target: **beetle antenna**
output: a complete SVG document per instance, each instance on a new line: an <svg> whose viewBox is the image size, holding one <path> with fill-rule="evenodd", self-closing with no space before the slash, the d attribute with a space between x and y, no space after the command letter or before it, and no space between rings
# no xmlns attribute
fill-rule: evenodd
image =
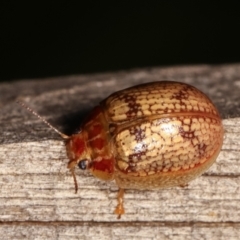
<svg viewBox="0 0 240 240"><path fill-rule="evenodd" d="M38 118L43 122L49 127L57 133L64 139L68 139L71 137L63 133L58 130L46 120L37 113L32 109L24 103L20 101L17 101L17 103L23 107Z"/></svg>

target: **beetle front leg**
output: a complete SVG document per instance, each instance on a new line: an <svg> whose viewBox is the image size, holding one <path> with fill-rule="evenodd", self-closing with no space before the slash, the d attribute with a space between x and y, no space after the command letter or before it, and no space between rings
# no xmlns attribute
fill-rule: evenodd
<svg viewBox="0 0 240 240"><path fill-rule="evenodd" d="M120 219L122 214L126 213L125 212L124 207L124 198L123 200L124 194L124 189L120 188L119 189L117 197L118 204L114 212L114 213L118 215L118 217L116 218Z"/></svg>

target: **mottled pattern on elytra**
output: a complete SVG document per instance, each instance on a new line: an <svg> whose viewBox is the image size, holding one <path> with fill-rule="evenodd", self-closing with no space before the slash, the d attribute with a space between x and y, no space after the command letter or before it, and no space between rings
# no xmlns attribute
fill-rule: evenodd
<svg viewBox="0 0 240 240"><path fill-rule="evenodd" d="M127 189L148 189L146 190L154 189L158 189L171 187L178 186L185 186L190 181L194 179L205 171L213 164L217 157L221 148L221 144L216 150L216 152L212 155L210 159L197 167L192 168L184 171L161 172L157 174L149 175L141 177L142 176L133 176L133 174L127 174L123 172L119 171L115 171L115 179L117 184L120 188Z"/></svg>
<svg viewBox="0 0 240 240"><path fill-rule="evenodd" d="M113 137L113 152L116 159L116 170L130 176L151 176L157 173L163 173L187 171L202 165L207 161L211 162L222 144L223 134L223 128L219 114L215 107L209 98L196 88L186 84L166 81L143 84L114 93L101 103L105 111L106 120L110 123L110 133Z"/></svg>
<svg viewBox="0 0 240 240"><path fill-rule="evenodd" d="M221 146L223 132L221 122L218 120L213 118L200 116L183 116L168 118L170 117L164 117L156 119L145 121L135 124L128 128L124 129L117 134L115 140L117 162L116 166L120 171L133 174L135 176L145 176L155 174L158 172L167 172L183 170L187 170L195 167L200 164L202 164L213 156L220 144Z"/></svg>
<svg viewBox="0 0 240 240"><path fill-rule="evenodd" d="M197 89L189 85L175 82L164 81L162 82L155 82L141 85L114 93L104 101L102 103L107 111L107 116L110 122L118 123L129 120L162 114L183 113L203 113L218 116L217 112L211 101L201 92Z"/></svg>

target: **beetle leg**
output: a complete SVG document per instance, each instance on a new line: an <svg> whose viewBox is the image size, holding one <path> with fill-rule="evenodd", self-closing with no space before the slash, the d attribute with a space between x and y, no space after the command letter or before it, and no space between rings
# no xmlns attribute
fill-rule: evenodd
<svg viewBox="0 0 240 240"><path fill-rule="evenodd" d="M118 219L120 219L122 214L126 213L125 212L123 204L124 202L123 198L124 196L124 189L120 188L119 189L117 197L118 203L118 204L114 212L114 213L118 215Z"/></svg>

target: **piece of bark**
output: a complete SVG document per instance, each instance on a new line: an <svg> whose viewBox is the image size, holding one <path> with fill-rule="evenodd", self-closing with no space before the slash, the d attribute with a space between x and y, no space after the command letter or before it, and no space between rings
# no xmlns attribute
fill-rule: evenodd
<svg viewBox="0 0 240 240"><path fill-rule="evenodd" d="M240 64L219 66L194 66L142 69L124 72L89 75L70 76L35 80L24 80L0 84L0 183L1 187L0 204L0 230L7 239L157 239L239 239L240 231L240 120ZM158 80L171 80L184 82L195 86L208 95L216 105L224 119L225 137L222 150L215 164L202 176L193 181L185 188L174 188L155 191L149 191L127 190L125 196L125 207L126 213L119 221L113 213L116 203L117 185L113 182L103 182L93 177L89 173L76 169L79 191L75 195L73 179L66 167L68 161L65 150L64 141L41 121L14 102L18 100L23 101L54 125L59 130L67 134L71 134L76 130L87 113L100 101L115 91L138 84Z"/></svg>

